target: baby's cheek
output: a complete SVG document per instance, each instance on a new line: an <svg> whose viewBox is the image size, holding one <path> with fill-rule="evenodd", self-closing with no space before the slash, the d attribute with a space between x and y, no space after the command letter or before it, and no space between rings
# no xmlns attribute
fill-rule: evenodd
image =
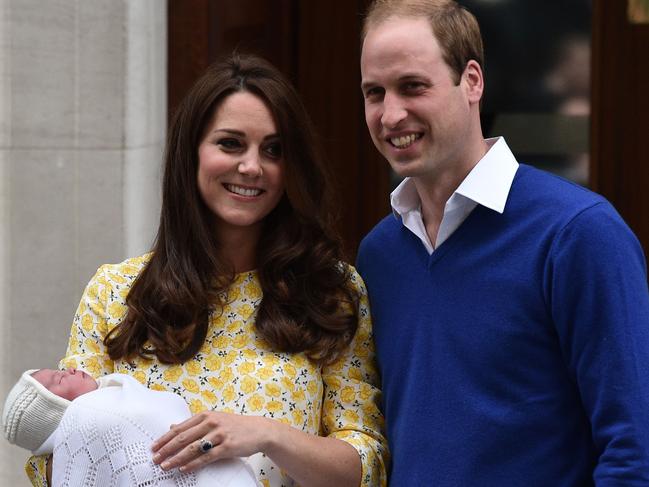
<svg viewBox="0 0 649 487"><path fill-rule="evenodd" d="M69 393L69 391L64 387L58 384L54 384L48 388L49 391L58 396L63 398L68 399Z"/></svg>

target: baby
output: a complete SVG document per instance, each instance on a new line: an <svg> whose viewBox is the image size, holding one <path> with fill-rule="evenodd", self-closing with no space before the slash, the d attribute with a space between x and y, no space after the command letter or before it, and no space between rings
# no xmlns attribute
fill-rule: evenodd
<svg viewBox="0 0 649 487"><path fill-rule="evenodd" d="M129 487L135 485L174 487L191 486L255 487L259 485L247 463L241 459L231 459L213 463L195 472L164 471L152 461L150 446L153 441L167 432L171 424L182 422L191 415L185 401L176 394L148 389L130 376L122 374L111 374L96 380L83 371L72 369L63 370L41 369L26 371L8 394L2 413L4 433L9 442L30 450L37 455L53 453L52 485Z"/></svg>
<svg viewBox="0 0 649 487"><path fill-rule="evenodd" d="M43 369L37 370L30 375L47 389L51 392L60 397L71 401L83 394L96 390L99 386L99 382L94 379L88 374L80 370L70 368L66 370Z"/></svg>

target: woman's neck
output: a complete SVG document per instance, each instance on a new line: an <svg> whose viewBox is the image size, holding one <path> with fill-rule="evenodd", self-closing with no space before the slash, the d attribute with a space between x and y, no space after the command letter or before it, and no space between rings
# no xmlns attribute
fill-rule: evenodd
<svg viewBox="0 0 649 487"><path fill-rule="evenodd" d="M217 232L222 254L228 261L232 263L235 273L240 273L252 270L256 268L256 254L257 244L260 238L261 226L253 227L229 227Z"/></svg>

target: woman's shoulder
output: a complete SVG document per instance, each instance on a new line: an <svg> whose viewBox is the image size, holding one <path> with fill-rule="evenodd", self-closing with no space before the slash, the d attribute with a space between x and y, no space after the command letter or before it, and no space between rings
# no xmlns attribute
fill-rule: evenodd
<svg viewBox="0 0 649 487"><path fill-rule="evenodd" d="M147 253L136 257L129 258L119 263L111 264L105 264L100 267L97 272L97 277L105 279L109 281L116 281L119 283L124 283L124 281L131 281L135 279L150 260L153 253Z"/></svg>
<svg viewBox="0 0 649 487"><path fill-rule="evenodd" d="M366 288L364 282L362 278L354 266L348 263L343 261L339 261L339 267L342 272L346 273L348 281L351 287L357 292L362 295L366 294Z"/></svg>

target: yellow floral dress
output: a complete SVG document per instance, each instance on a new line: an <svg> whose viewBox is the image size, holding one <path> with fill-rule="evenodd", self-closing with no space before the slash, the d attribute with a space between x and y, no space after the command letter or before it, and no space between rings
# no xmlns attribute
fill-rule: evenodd
<svg viewBox="0 0 649 487"><path fill-rule="evenodd" d="M155 360L136 359L130 364L121 360L113 361L108 357L103 342L105 335L122 320L126 312L125 299L133 282L148 260L146 255L126 260L118 265L102 265L86 287L74 319L66 356L58 366L81 368L96 377L116 372L129 374L151 389L171 391L183 397L193 413L211 410L270 417L312 434L334 437L349 443L359 452L362 465L362 486L382 486L386 484L387 447L383 432L383 418L378 407L380 397L366 290L360 277L352 267L351 283L360 293L358 330L347 352L335 364L319 367L302 354L276 353L257 334L254 326L257 309L263 296L256 271L238 274L228 290L223 310L212 313L205 343L194 358L181 365L164 365ZM262 485L267 487L294 486L294 482L265 455L259 453L248 458ZM33 486L44 486L45 457L31 457L25 467Z"/></svg>

